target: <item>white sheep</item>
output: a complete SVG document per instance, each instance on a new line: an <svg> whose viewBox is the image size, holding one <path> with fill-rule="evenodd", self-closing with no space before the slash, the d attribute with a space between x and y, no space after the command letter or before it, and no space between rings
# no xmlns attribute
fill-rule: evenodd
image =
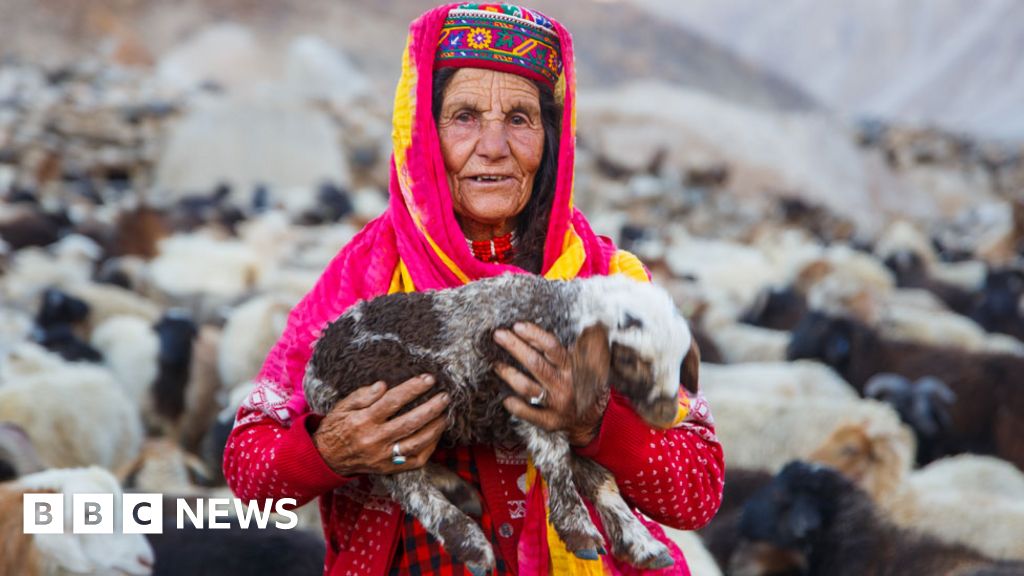
<svg viewBox="0 0 1024 576"><path fill-rule="evenodd" d="M238 240L222 240L206 234L195 233L175 235L164 239L159 244L159 254L149 265L148 274L154 286L163 293L176 298L200 297L220 303L244 293L256 286L266 265L261 255L252 247Z"/></svg>
<svg viewBox="0 0 1024 576"><path fill-rule="evenodd" d="M218 356L218 369L221 382L229 388L255 378L259 371L270 349L281 335L287 322L288 315L294 302L284 297L272 295L263 295L251 299L236 307L229 312L223 331Z"/></svg>
<svg viewBox="0 0 1024 576"><path fill-rule="evenodd" d="M938 460L910 474L903 485L883 502L886 512L897 524L918 529L947 542L966 544L993 558L1012 560L1024 560L1024 487L1024 474L1011 464L997 458L974 455L960 455Z"/></svg>
<svg viewBox="0 0 1024 576"><path fill-rule="evenodd" d="M721 353L725 363L729 364L749 362L774 362L786 360L786 351L790 338L790 332L737 323L721 323L713 326L705 324L708 334Z"/></svg>
<svg viewBox="0 0 1024 576"><path fill-rule="evenodd" d="M90 281L98 250L92 241L79 236L73 235L48 248L29 247L18 251L12 256L9 268L0 279L0 296L5 301L26 309L35 304L39 294L49 286L64 287L78 285Z"/></svg>
<svg viewBox="0 0 1024 576"><path fill-rule="evenodd" d="M904 220L897 220L891 224L875 244L874 253L883 261L893 258L898 258L901 254L908 253L915 255L921 260L926 274L933 280L970 292L980 290L984 283L987 270L984 261L972 260L960 262L944 262L940 260L929 238L912 224Z"/></svg>
<svg viewBox="0 0 1024 576"><path fill-rule="evenodd" d="M734 319L752 302L763 287L782 283L785 275L758 249L732 242L693 237L678 233L666 255L666 263L673 274L678 277L693 276L710 293L718 297L727 317Z"/></svg>
<svg viewBox="0 0 1024 576"><path fill-rule="evenodd" d="M0 485L0 542L4 542L4 552L0 557L0 573L13 576L74 575L88 575L103 576L115 574L130 576L146 576L151 574L154 561L153 551L143 534L123 534L121 518L121 489L116 480L109 472L97 467L71 469L52 469L25 476ZM55 493L64 495L64 534L24 534L22 522L23 497L27 493ZM114 534L77 534L72 532L72 500L74 494L98 494L113 494L114 508L113 512Z"/></svg>
<svg viewBox="0 0 1024 576"><path fill-rule="evenodd" d="M914 454L913 435L900 420L899 415L887 404L870 400L843 399L829 396L777 397L769 393L707 389L704 394L715 408L716 432L722 444L727 466L774 472L793 459L807 458L819 445L822 439L849 420L866 420L879 429L893 430L907 441L909 453Z"/></svg>
<svg viewBox="0 0 1024 576"><path fill-rule="evenodd" d="M33 317L19 309L5 306L0 306L0 354L2 354L19 343L27 340L31 333L34 323Z"/></svg>
<svg viewBox="0 0 1024 576"><path fill-rule="evenodd" d="M142 492L179 496L199 495L205 496L207 492L206 488L193 482L192 476L206 477L210 476L205 464L196 456L183 450L176 442L167 438L151 438L146 440L136 459L117 471L118 477L122 478L126 487Z"/></svg>
<svg viewBox="0 0 1024 576"><path fill-rule="evenodd" d="M826 365L815 361L798 360L790 362L754 362L725 365L703 364L701 368L701 384L706 394L715 394L719 392L745 392L754 395L769 395L776 398L830 397L842 400L855 400L859 397L855 390L832 369Z"/></svg>
<svg viewBox="0 0 1024 576"><path fill-rule="evenodd" d="M684 556L690 573L696 576L722 576L722 572L715 560L700 538L695 532L678 530L667 526L661 526L666 534L678 545Z"/></svg>
<svg viewBox="0 0 1024 576"><path fill-rule="evenodd" d="M152 328L153 322L137 316L120 315L109 318L101 324L92 332L90 344L102 354L104 363L113 373L125 393L143 413L151 408L151 398L152 386L159 372L158 359L160 348L159 338Z"/></svg>
<svg viewBox="0 0 1024 576"><path fill-rule="evenodd" d="M837 428L808 458L834 467L871 495L888 518L900 526L928 534L946 542L964 544L994 558L1024 561L1024 544L1019 536L1024 532L1024 474L1010 463L994 457L964 454L938 460L916 471L910 471L914 461L913 450L902 436L885 429L873 428L869 422L847 422Z"/></svg>
<svg viewBox="0 0 1024 576"><path fill-rule="evenodd" d="M53 467L68 467L98 465L114 470L136 457L142 441L142 428L138 410L109 371L98 366L66 362L57 356L29 343L23 343L9 353L0 370L0 420L14 423L22 427L31 439L44 463Z"/></svg>
<svg viewBox="0 0 1024 576"><path fill-rule="evenodd" d="M64 292L85 302L89 308L89 313L85 321L86 333L91 334L94 329L110 318L127 315L139 318L151 324L155 323L161 314L161 308L154 302L129 290L110 284L100 284L92 282L83 282L64 287Z"/></svg>
<svg viewBox="0 0 1024 576"><path fill-rule="evenodd" d="M7 422L0 422L0 481L6 480L42 470L43 466L39 459L38 453L25 432L20 426Z"/></svg>

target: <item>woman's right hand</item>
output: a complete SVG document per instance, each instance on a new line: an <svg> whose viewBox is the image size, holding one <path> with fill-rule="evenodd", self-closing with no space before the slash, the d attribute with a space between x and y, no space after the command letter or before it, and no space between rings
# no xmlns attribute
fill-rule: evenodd
<svg viewBox="0 0 1024 576"><path fill-rule="evenodd" d="M350 476L357 474L389 474L422 467L433 452L445 428L444 412L450 401L447 393L441 393L406 413L394 418L395 414L412 401L428 392L435 382L431 375L420 375L390 389L382 381L356 390L338 402L322 420L312 437L315 446L329 467L339 475ZM397 442L406 461L403 465L392 464L392 449Z"/></svg>

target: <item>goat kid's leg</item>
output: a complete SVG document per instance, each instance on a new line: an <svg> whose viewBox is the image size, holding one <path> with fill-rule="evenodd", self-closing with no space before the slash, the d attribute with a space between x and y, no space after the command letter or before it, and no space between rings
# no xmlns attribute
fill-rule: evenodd
<svg viewBox="0 0 1024 576"><path fill-rule="evenodd" d="M477 524L444 497L440 490L434 486L427 470L422 468L379 477L393 499L400 504L404 511L419 520L426 530L437 539L452 556L465 564L474 575L491 573L495 567L495 557L491 545Z"/></svg>
<svg viewBox="0 0 1024 576"><path fill-rule="evenodd" d="M564 434L548 432L525 422L517 422L518 431L527 442L527 450L531 456L536 467L547 483L549 496L550 520L569 551L583 559L598 559L598 551L604 548L603 537L591 520L588 511L573 482L571 466L571 448Z"/></svg>
<svg viewBox="0 0 1024 576"><path fill-rule="evenodd" d="M632 512L622 497L612 474L603 467L589 459L572 454L572 464L573 476L581 493L593 503L611 542L612 552L615 557L638 567L646 569L658 569L673 565L674 561L667 547L655 538Z"/></svg>
<svg viewBox="0 0 1024 576"><path fill-rule="evenodd" d="M474 487L464 480L453 471L436 463L428 463L425 467L427 478L444 496L448 500L461 511L471 517L478 519L482 517L482 503L480 494Z"/></svg>

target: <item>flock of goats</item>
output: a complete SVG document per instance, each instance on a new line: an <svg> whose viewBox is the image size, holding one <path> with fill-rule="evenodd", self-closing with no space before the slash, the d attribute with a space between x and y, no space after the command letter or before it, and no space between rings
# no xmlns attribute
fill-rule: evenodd
<svg viewBox="0 0 1024 576"><path fill-rule="evenodd" d="M724 505L716 518L697 534L680 534L694 575L1024 574L1024 266L1024 205L1010 202L945 223L892 222L867 239L841 217L795 198L763 201L744 219L728 187L728 166L717 170L688 173L681 197L638 192L628 206L597 202L595 221L616 222L619 243L639 254L693 324L702 349L701 385L711 405L727 461ZM187 107L183 101L151 101L117 90L118 79L99 70L72 68L47 72L32 97L0 99L0 482L0 574L272 574L320 574L324 547L315 506L300 511L300 530L165 530L162 535L23 535L20 496L27 492L152 492L189 497L227 496L219 461L237 408L295 303L341 245L384 206L383 191L352 192L331 181L306 192L310 200L301 212L283 207L271 189L237 190L225 185L161 203L144 201L162 135ZM657 175L619 173L597 161L593 181L657 191ZM661 221L631 217L646 201Z"/></svg>

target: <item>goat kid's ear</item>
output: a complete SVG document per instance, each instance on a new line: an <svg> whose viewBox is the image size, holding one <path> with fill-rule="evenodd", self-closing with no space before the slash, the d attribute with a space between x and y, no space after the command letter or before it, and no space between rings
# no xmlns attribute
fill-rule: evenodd
<svg viewBox="0 0 1024 576"><path fill-rule="evenodd" d="M607 391L611 359L607 328L599 323L585 328L569 351L574 378L573 386L576 400L577 416L582 418L590 410Z"/></svg>
<svg viewBox="0 0 1024 576"><path fill-rule="evenodd" d="M699 383L699 376L700 354L699 347L695 338L691 338L691 344L689 350L684 358L681 368L680 383L689 393L694 394L698 393Z"/></svg>

